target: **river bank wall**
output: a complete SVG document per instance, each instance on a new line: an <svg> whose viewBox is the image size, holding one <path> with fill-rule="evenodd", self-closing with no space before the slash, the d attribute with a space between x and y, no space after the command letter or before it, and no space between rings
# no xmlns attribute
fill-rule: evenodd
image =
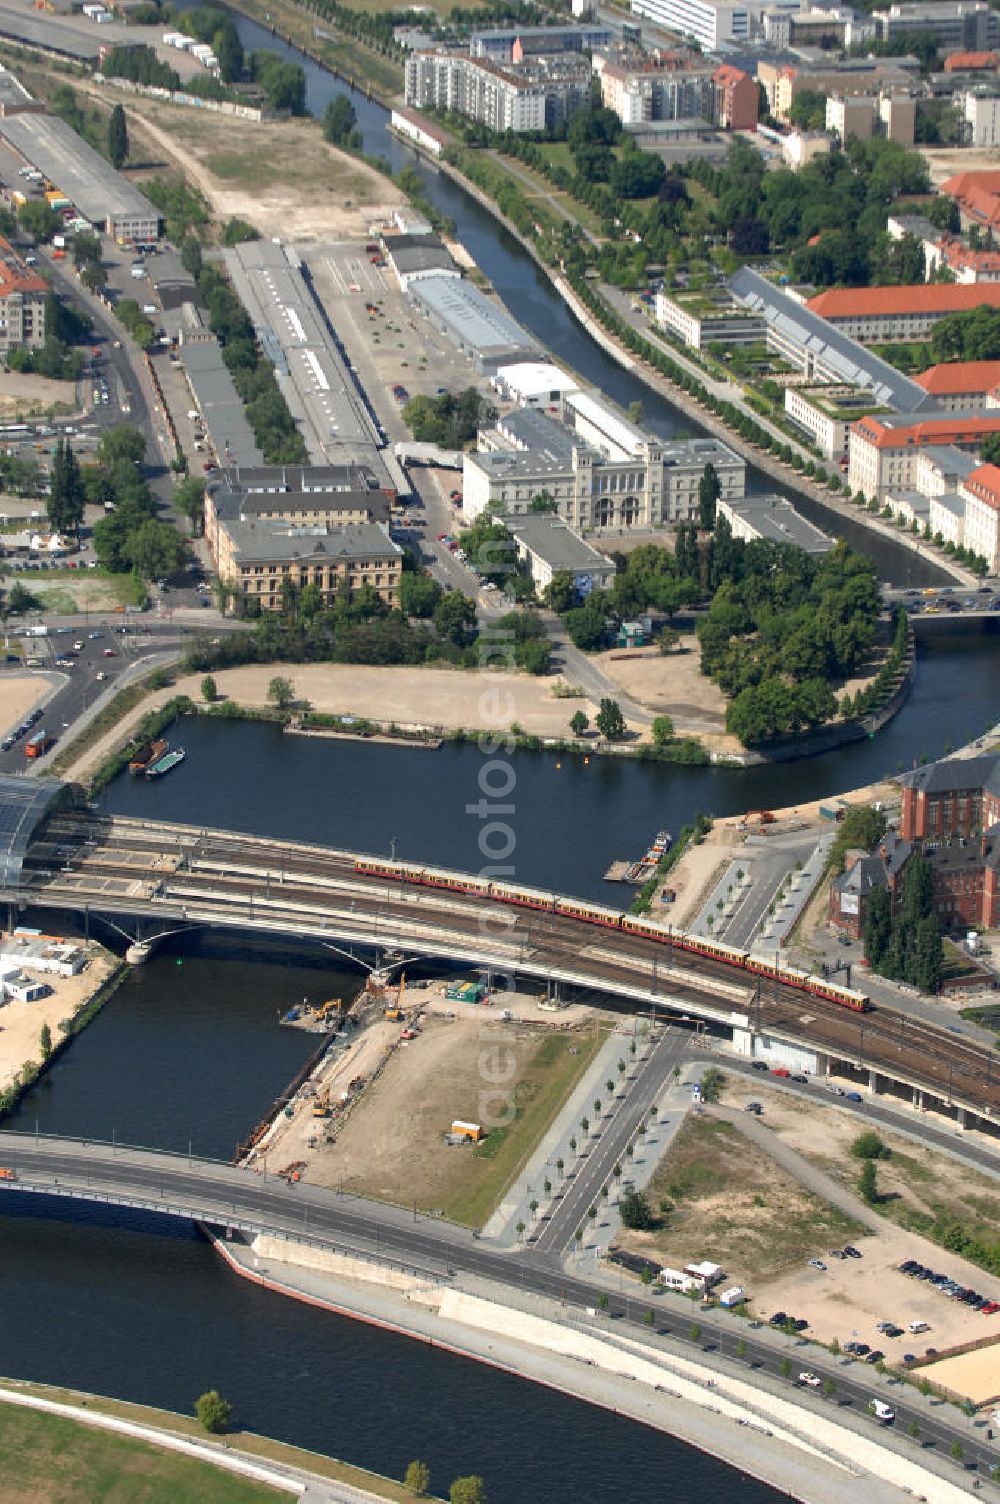
<svg viewBox="0 0 1000 1504"><path fill-rule="evenodd" d="M808 1504L851 1504L863 1479L867 1504L886 1504L907 1494L934 1498L937 1504L959 1504L969 1496L944 1476L867 1436L861 1418L857 1430L807 1410L771 1390L762 1379L749 1382L720 1365L681 1356L618 1333L592 1313L581 1318L542 1298L518 1300L514 1291L473 1280L463 1289L415 1283L406 1291L359 1276L350 1279L302 1267L283 1257L279 1240L269 1239L261 1253L207 1230L214 1248L234 1273L262 1287L339 1315L390 1331L562 1392L671 1435Z"/></svg>

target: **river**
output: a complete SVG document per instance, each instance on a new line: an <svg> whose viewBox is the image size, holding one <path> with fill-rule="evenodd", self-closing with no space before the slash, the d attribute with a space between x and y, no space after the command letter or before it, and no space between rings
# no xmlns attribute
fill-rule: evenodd
<svg viewBox="0 0 1000 1504"><path fill-rule="evenodd" d="M412 1456L426 1457L439 1490L460 1472L483 1472L494 1504L537 1498L549 1504L611 1504L626 1494L638 1504L668 1495L677 1504L724 1496L755 1504L777 1500L776 1493L655 1432L428 1347L313 1311L240 1282L193 1233L148 1219L87 1210L67 1220L61 1207L18 1206L12 1198L4 1221L5 1371L188 1411L200 1390L216 1385L234 1401L239 1423L398 1476ZM303 996L347 995L358 982L329 957L276 945L190 935L178 937L133 976L22 1105L15 1126L120 1139L225 1156L254 1123L308 1053L310 1038L278 1028L276 1014ZM900 716L881 737L808 762L739 772L518 753L515 763L516 877L599 898L625 892L604 886L600 875L610 857L637 855L656 828L678 829L698 808L723 813L813 797L871 780L980 732L996 712L993 639L954 635L921 652L916 690ZM194 720L183 728L189 759L176 774L155 784L121 779L104 795L107 808L376 850L478 868L478 823L464 808L477 798L478 751L449 745L438 753L284 737L272 727ZM694 427L591 344L525 252L453 184L420 163L432 196L516 315L562 359L624 404L642 399L651 428L666 435ZM875 543L851 525L882 573L901 583L923 583L937 572L894 544ZM367 149L385 153L397 168L415 159L385 133L386 112L355 95ZM339 85L307 62L309 107L318 114ZM244 45L279 47L262 28L241 19ZM799 503L818 522L851 537L853 531L818 505Z"/></svg>

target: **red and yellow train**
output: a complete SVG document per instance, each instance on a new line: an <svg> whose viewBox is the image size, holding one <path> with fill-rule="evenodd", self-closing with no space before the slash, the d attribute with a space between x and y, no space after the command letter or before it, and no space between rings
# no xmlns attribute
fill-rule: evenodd
<svg viewBox="0 0 1000 1504"><path fill-rule="evenodd" d="M356 858L355 871L365 876L466 893L526 908L566 916L611 929L620 930L719 961L727 965L768 978L856 1012L872 1011L872 1003L866 994L726 944L672 928L653 919L500 881L415 864L375 858Z"/></svg>

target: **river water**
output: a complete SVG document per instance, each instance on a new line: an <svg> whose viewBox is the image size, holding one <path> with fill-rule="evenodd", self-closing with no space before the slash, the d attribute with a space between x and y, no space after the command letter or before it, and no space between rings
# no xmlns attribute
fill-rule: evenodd
<svg viewBox="0 0 1000 1504"><path fill-rule="evenodd" d="M414 1455L427 1458L436 1488L467 1470L486 1475L492 1503L611 1504L626 1493L639 1504L668 1496L676 1504L726 1497L762 1504L779 1495L658 1433L427 1347L313 1311L236 1280L193 1233L146 1218L87 1210L68 1220L60 1207L30 1203L4 1218L5 1372L188 1411L200 1391L216 1385L233 1400L241 1424L399 1476ZM194 933L178 937L135 974L21 1106L12 1125L228 1156L308 1055L311 1039L278 1026L277 1015L295 1001L351 994L358 980L333 957L298 948ZM518 880L621 901L626 891L601 882L608 859L638 854L656 828L678 829L698 808L719 814L810 798L871 780L975 735L995 718L997 682L992 638L955 636L921 652L917 688L900 716L883 736L810 762L739 772L524 754L515 758L515 867ZM465 808L478 798L479 752L449 745L438 752L295 739L266 726L193 721L183 728L189 759L171 778L151 784L121 778L104 796L106 808L387 852L476 869L479 823ZM589 343L529 256L454 185L421 163L430 191L509 306L556 354L623 404L641 398L651 427L666 435L695 427ZM867 547L881 572L900 583L924 583L937 573L895 544ZM385 112L355 95L367 149L386 153L397 167L416 160L385 133ZM318 114L339 85L307 62L308 104ZM798 503L816 521L850 537L852 529L815 504ZM259 26L239 21L245 46L278 46Z"/></svg>

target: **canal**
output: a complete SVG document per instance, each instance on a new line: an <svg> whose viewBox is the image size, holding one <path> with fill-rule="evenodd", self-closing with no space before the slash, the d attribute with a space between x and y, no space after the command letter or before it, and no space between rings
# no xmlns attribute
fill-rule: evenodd
<svg viewBox="0 0 1000 1504"><path fill-rule="evenodd" d="M456 226L457 235L518 321L558 358L625 408L635 400L643 405L645 425L662 437L682 437L704 433L704 428L619 365L584 332L535 260L499 222L459 185L388 132L389 114L381 105L348 88L328 72L248 18L233 13L245 50L268 48L305 67L307 110L320 118L331 97L348 93L355 108L366 153L386 157L395 172L410 166L422 177L428 197ZM949 577L940 568L892 540L881 537L810 496L794 492L795 505L808 518L833 536L840 536L872 560L881 578L902 586L948 583ZM773 492L777 482L751 464L747 472L748 489L754 492Z"/></svg>

